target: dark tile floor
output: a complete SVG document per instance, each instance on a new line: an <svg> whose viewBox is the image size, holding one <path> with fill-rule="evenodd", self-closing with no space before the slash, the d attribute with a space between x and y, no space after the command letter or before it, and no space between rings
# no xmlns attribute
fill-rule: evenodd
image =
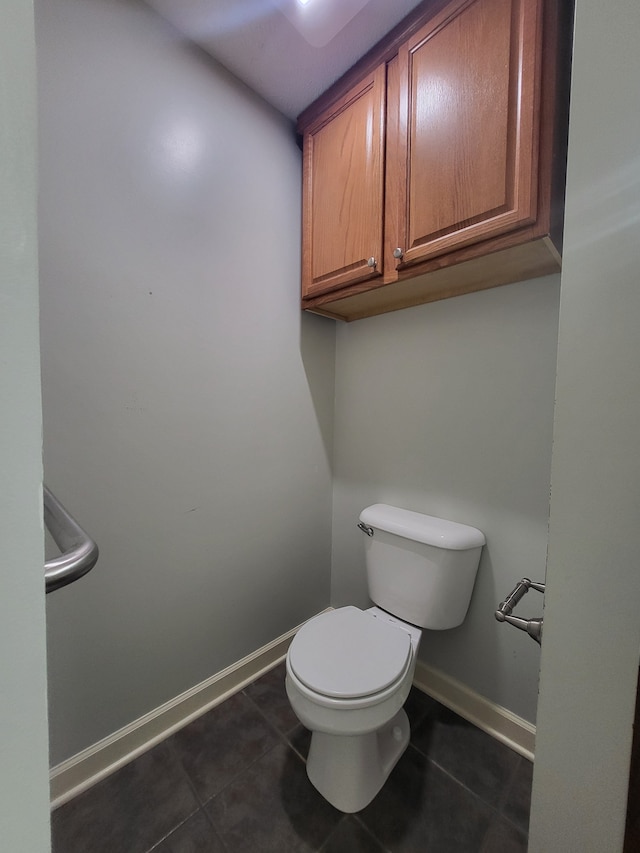
<svg viewBox="0 0 640 853"><path fill-rule="evenodd" d="M355 815L343 815L325 801L306 778L305 763L310 737L291 711L284 689L283 664L52 814L53 853L253 853L414 853L522 853L526 852L532 764L414 688L405 707L412 725L412 741L381 792L367 808Z"/></svg>

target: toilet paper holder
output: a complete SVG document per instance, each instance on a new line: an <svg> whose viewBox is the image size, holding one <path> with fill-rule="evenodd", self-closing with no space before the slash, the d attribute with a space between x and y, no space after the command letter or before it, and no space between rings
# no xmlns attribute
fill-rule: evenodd
<svg viewBox="0 0 640 853"><path fill-rule="evenodd" d="M544 594L545 588L545 583L534 582L527 578L523 578L503 602L499 604L495 614L496 621L505 622L527 632L537 643L541 645L543 621L542 617L526 619L512 615L513 609L522 598L531 588Z"/></svg>

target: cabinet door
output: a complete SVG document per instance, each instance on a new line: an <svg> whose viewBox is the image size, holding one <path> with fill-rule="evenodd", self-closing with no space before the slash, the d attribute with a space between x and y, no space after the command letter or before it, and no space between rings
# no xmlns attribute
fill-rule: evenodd
<svg viewBox="0 0 640 853"><path fill-rule="evenodd" d="M381 66L322 114L304 134L303 221L303 266L302 273L303 297L315 296L350 284L380 277L383 269L382 240L384 161L385 67Z"/></svg>
<svg viewBox="0 0 640 853"><path fill-rule="evenodd" d="M397 245L404 252L398 266L404 267L507 232L536 221L539 92L537 82L541 48L541 0L455 0L404 45L399 54L398 148L403 154L396 165L399 219Z"/></svg>

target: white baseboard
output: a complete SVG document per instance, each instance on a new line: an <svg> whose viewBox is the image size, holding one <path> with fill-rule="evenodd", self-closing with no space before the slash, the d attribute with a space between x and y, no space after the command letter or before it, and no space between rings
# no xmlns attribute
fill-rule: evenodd
<svg viewBox="0 0 640 853"><path fill-rule="evenodd" d="M243 688L282 661L298 626L249 655L86 749L51 769L50 774L51 809L56 808L89 788Z"/></svg>
<svg viewBox="0 0 640 853"><path fill-rule="evenodd" d="M504 708L494 703L447 675L418 660L413 683L418 688L526 758L533 762L535 743L535 726Z"/></svg>
<svg viewBox="0 0 640 853"><path fill-rule="evenodd" d="M283 660L298 626L239 661L155 709L55 767L50 771L51 807L56 808L94 785L246 686ZM532 761L536 727L446 675L418 661L414 677L415 686Z"/></svg>

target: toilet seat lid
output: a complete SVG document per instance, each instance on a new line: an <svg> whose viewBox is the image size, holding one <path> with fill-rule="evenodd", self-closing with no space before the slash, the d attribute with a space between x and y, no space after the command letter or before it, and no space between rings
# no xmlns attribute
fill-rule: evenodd
<svg viewBox="0 0 640 853"><path fill-rule="evenodd" d="M396 625L385 622L353 606L346 606L315 617L300 628L290 647L288 657L290 666L298 679L313 691L329 697L350 699L367 696L381 691L393 684L404 672L411 654L411 640L409 634Z"/></svg>

